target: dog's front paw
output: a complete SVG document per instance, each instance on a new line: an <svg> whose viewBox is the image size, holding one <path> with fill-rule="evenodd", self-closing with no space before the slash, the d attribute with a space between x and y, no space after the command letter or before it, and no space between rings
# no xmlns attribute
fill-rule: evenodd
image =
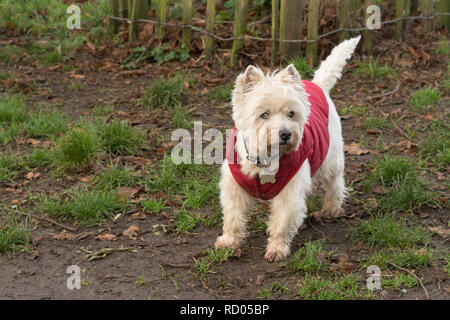
<svg viewBox="0 0 450 320"><path fill-rule="evenodd" d="M269 243L266 249L265 258L267 260L270 262L278 262L282 260L290 254L290 248L289 244L285 243L279 243L277 244Z"/></svg>
<svg viewBox="0 0 450 320"><path fill-rule="evenodd" d="M240 241L236 238L232 236L226 235L222 235L217 238L215 244L214 243L214 248L217 249L226 248L235 249L239 247Z"/></svg>

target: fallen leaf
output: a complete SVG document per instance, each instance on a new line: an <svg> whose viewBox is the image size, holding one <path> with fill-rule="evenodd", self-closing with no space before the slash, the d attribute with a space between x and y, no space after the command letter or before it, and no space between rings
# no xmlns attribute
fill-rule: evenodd
<svg viewBox="0 0 450 320"><path fill-rule="evenodd" d="M352 155L361 155L369 153L369 150L367 149L361 148L360 144L358 143L353 142L349 145L344 145L344 152L345 152Z"/></svg>
<svg viewBox="0 0 450 320"><path fill-rule="evenodd" d="M110 241L114 241L118 239L117 238L115 235L108 233L103 233L105 234L101 234L97 236L97 239L102 240Z"/></svg>
<svg viewBox="0 0 450 320"><path fill-rule="evenodd" d="M128 237L133 240L136 240L137 238L138 233L139 229L139 226L132 224L128 229L123 232L123 235Z"/></svg>
<svg viewBox="0 0 450 320"><path fill-rule="evenodd" d="M436 226L438 227L430 227L428 228L430 231L435 233L444 238L446 238L450 233L450 229L444 229L444 227L440 226Z"/></svg>
<svg viewBox="0 0 450 320"><path fill-rule="evenodd" d="M118 193L119 194L126 197L128 199L132 199L136 194L139 190L131 187L120 187L116 189Z"/></svg>

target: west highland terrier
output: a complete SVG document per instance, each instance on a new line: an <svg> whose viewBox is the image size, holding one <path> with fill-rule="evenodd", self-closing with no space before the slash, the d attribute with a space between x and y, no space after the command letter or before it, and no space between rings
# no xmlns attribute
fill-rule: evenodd
<svg viewBox="0 0 450 320"><path fill-rule="evenodd" d="M282 71L265 74L257 67L249 66L244 73L237 77L232 97L234 128L228 140L226 159L223 164L220 185L220 198L224 216L223 233L215 242L215 248L238 248L246 235L246 212L253 205L255 198L270 201L271 212L267 225L268 240L265 256L268 261L279 261L290 254L290 244L303 222L307 212L306 199L311 190L313 183L319 182L325 190L325 196L321 216L336 217L343 211L342 206L346 193L344 174L344 155L340 119L334 104L329 95L330 90L341 76L344 67L360 40L360 36L343 42L333 49L329 57L321 63L320 68L316 71L312 82L303 80L294 66L290 65Z"/></svg>

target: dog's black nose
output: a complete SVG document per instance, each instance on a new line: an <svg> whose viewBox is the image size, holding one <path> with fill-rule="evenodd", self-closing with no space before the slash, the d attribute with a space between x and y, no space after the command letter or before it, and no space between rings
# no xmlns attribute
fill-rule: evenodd
<svg viewBox="0 0 450 320"><path fill-rule="evenodd" d="M287 142L291 137L291 132L285 129L279 132L280 136L280 137L283 142Z"/></svg>

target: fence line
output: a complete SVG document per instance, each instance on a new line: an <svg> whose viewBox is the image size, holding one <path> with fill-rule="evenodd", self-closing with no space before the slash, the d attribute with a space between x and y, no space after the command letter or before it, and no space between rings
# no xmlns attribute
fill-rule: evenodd
<svg viewBox="0 0 450 320"><path fill-rule="evenodd" d="M209 36L224 42L238 40L272 41L295 43L301 43L316 42L323 38L342 31L351 32L359 32L368 30L370 31L374 31L377 29L370 29L366 27L350 28L339 28L317 36L317 39L291 39L267 38L246 35L242 37L226 37L228 38L221 37L202 28L189 24L186 25L181 23L163 22L154 20L142 19L133 20L128 18L117 17L108 15L107 18L112 20L123 21L127 22L129 24L137 23L141 22L154 24L156 25L171 26L190 29ZM381 21L380 25L392 24L402 20L432 20L440 16L450 16L450 12L439 12L427 17L423 16L405 16L396 18L389 20Z"/></svg>

